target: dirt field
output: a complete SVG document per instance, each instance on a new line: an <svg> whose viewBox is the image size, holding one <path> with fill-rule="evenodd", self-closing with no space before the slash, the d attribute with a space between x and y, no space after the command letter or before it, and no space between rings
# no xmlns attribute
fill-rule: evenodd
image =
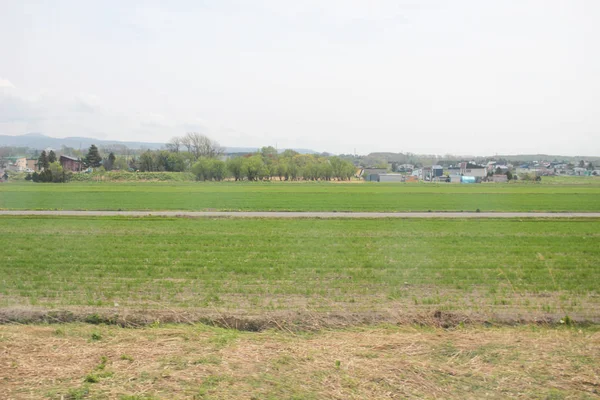
<svg viewBox="0 0 600 400"><path fill-rule="evenodd" d="M597 398L600 392L600 333L596 328L571 326L551 327L529 325L517 327L471 327L450 329L384 326L303 333L274 330L254 333L196 325L163 326L159 324L141 329L128 329L111 326L80 324L53 325L0 325L0 385L5 399L159 399L234 399L305 399L458 398L464 399L497 398L536 398L540 399Z"/></svg>

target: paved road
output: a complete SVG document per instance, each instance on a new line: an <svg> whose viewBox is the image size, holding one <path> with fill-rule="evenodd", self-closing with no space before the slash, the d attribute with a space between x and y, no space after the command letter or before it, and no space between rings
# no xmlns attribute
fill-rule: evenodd
<svg viewBox="0 0 600 400"><path fill-rule="evenodd" d="M178 217L221 217L256 218L600 218L600 213L583 213L513 212L483 212L479 213L471 212L346 212L215 212L209 211L205 212L183 211L31 211L27 210L21 211L0 211L0 215L27 216L132 216L136 217L151 216Z"/></svg>

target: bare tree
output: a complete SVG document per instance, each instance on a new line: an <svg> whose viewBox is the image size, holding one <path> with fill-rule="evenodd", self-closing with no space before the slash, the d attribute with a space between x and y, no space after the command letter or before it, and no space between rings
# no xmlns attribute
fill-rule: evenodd
<svg viewBox="0 0 600 400"><path fill-rule="evenodd" d="M224 150L217 141L211 139L205 135L195 132L191 132L186 134L182 140L184 145L188 147L188 151L193 154L195 160L201 157L215 158L223 154Z"/></svg>
<svg viewBox="0 0 600 400"><path fill-rule="evenodd" d="M191 153L192 153L192 142L190 136L190 134L186 134L186 135L180 138L182 146L186 147L188 152Z"/></svg>
<svg viewBox="0 0 600 400"><path fill-rule="evenodd" d="M171 152L178 153L179 153L181 146L184 145L183 142L182 138L177 136L172 138L171 139L166 145L167 150Z"/></svg>

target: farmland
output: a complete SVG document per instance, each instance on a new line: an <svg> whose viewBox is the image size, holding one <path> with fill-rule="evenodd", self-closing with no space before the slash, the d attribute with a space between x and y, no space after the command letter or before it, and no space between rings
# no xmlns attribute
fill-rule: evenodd
<svg viewBox="0 0 600 400"><path fill-rule="evenodd" d="M588 214L587 218L325 219L51 216L0 216L0 386L8 398L101 399L217 398L221 399L422 398L497 398L592 398L598 395L600 298L600 220ZM0 186L0 209L124 210L449 211L600 211L600 186L593 184L564 184L559 180L555 184L476 185L289 183L75 183L59 185L12 183Z"/></svg>
<svg viewBox="0 0 600 400"><path fill-rule="evenodd" d="M35 210L175 210L200 211L204 210L279 211L473 211L578 211L583 212L600 211L600 185L598 179L590 178L587 184L567 184L560 183L538 184L482 184L478 185L347 183L256 182L203 183L183 182L72 183L61 185L50 185L27 183L13 183L0 185L0 209Z"/></svg>
<svg viewBox="0 0 600 400"><path fill-rule="evenodd" d="M600 300L597 283L600 279L600 233L597 219L576 220L500 219L470 220L414 220L222 219L94 217L3 217L0 232L3 260L0 266L0 306L7 315L23 310L69 309L85 315L96 312L120 315L129 312L174 319L177 313L184 313L189 320L220 316L269 318L275 315L283 321L304 326L309 315L325 324L406 320L440 311L475 320L491 319L514 320L558 319L568 315L579 320L597 321L600 316Z"/></svg>

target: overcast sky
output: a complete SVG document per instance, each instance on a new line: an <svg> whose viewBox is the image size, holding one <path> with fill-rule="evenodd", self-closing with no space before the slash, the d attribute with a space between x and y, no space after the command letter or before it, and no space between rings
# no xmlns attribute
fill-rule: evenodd
<svg viewBox="0 0 600 400"><path fill-rule="evenodd" d="M451 1L405 0L286 0L95 1L52 1L0 0L0 134L12 135L39 132L55 137L84 136L107 139L161 142L190 131L203 132L227 146L258 146L299 147L339 153L382 151L445 154L545 153L571 155L600 155L600 1L552 0L455 0Z"/></svg>

